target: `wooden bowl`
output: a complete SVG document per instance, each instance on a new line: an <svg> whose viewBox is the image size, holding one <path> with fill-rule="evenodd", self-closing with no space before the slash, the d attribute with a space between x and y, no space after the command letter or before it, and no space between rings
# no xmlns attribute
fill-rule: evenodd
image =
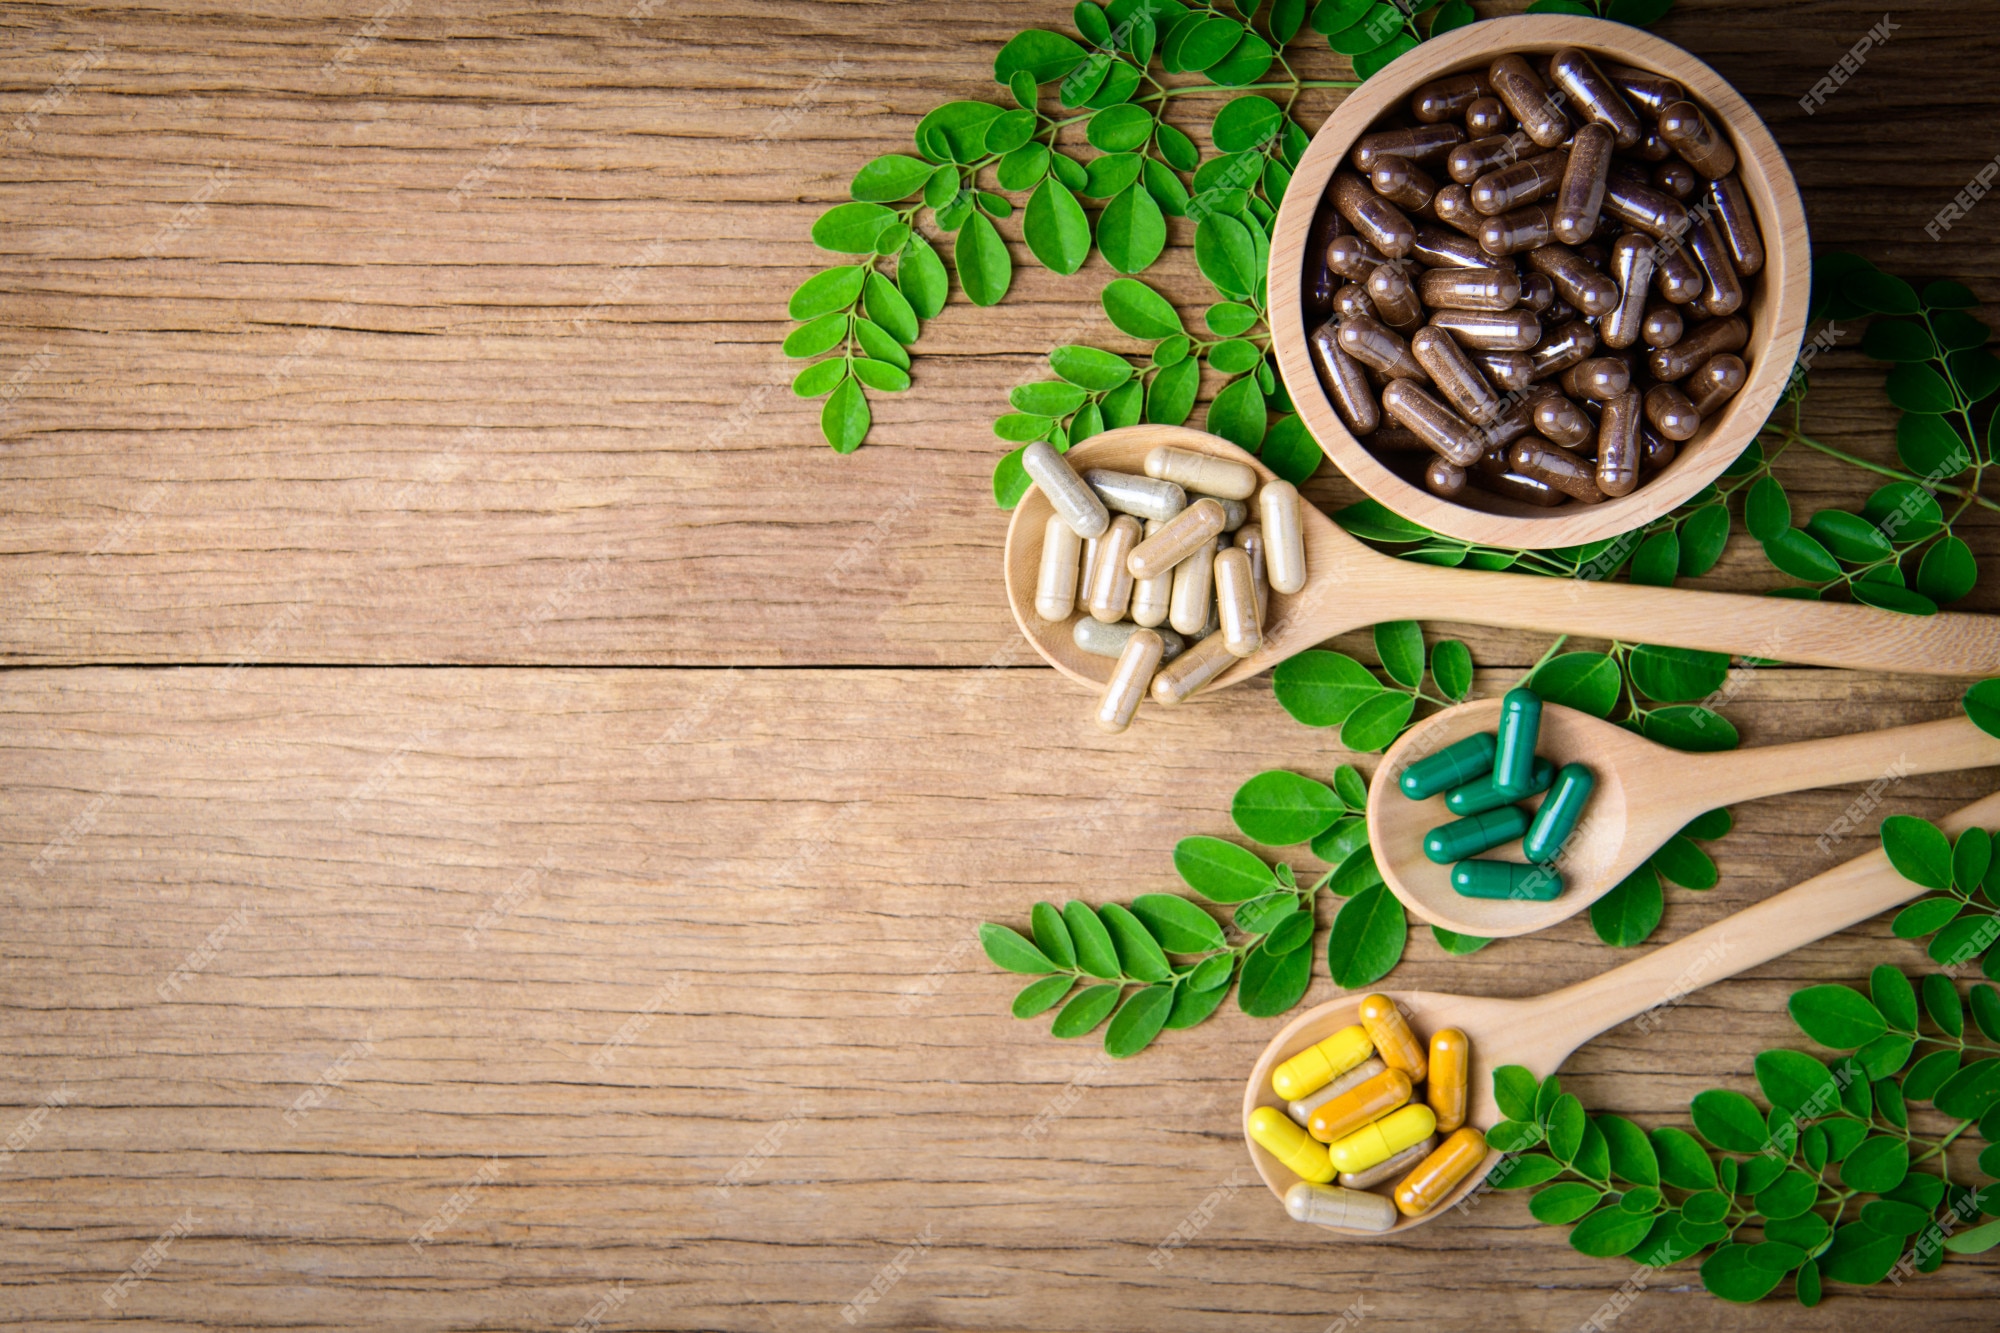
<svg viewBox="0 0 2000 1333"><path fill-rule="evenodd" d="M1366 493L1404 517L1460 540L1506 547L1545 548L1581 544L1637 528L1693 497L1741 453L1774 408L1792 371L1802 339L1809 292L1810 245L1798 188L1770 132L1745 100L1710 67L1675 45L1626 24L1569 15L1522 15L1478 22L1423 43L1378 72L1343 102L1315 136L1292 178L1276 218L1270 254L1268 304L1277 362L1300 416L1331 461ZM1444 500L1392 470L1347 430L1319 383L1309 353L1301 292L1307 235L1330 178L1358 139L1387 111L1404 106L1413 89L1440 76L1482 68L1505 53L1544 54L1565 46L1578 46L1600 59L1638 67L1676 79L1730 138L1767 253L1765 266L1745 282L1749 341L1740 354L1748 364L1749 380L1728 405L1682 445L1671 465L1630 494L1601 504L1544 509L1471 489L1456 500Z"/></svg>

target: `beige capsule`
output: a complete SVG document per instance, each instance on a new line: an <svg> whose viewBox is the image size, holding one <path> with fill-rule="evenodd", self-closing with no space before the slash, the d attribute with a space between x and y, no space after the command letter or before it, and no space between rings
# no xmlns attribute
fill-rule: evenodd
<svg viewBox="0 0 2000 1333"><path fill-rule="evenodd" d="M1160 635L1164 643L1163 661L1171 661L1183 651L1186 645L1182 637L1171 629L1160 626L1141 626L1129 620L1109 623L1101 622L1087 615L1078 618L1073 624L1072 639L1078 649L1094 656L1116 658L1122 654L1128 638L1140 628L1150 628Z"/></svg>
<svg viewBox="0 0 2000 1333"><path fill-rule="evenodd" d="M1367 1232L1386 1232L1396 1224L1399 1214L1396 1204L1385 1195L1337 1186L1300 1181L1290 1188L1285 1197L1286 1211L1293 1220L1315 1225Z"/></svg>
<svg viewBox="0 0 2000 1333"><path fill-rule="evenodd" d="M1146 578L1134 580L1129 612L1131 619L1141 627L1156 628L1166 623L1171 612L1172 570ZM1145 536L1152 536L1163 525L1165 520L1149 520L1145 526Z"/></svg>
<svg viewBox="0 0 2000 1333"><path fill-rule="evenodd" d="M1413 212L1421 210L1430 204L1437 191L1437 183L1426 171L1405 159L1391 154L1377 157L1369 174L1370 182L1377 193L1402 209Z"/></svg>
<svg viewBox="0 0 2000 1333"><path fill-rule="evenodd" d="M1329 268L1340 276L1352 282L1365 282L1367 278L1384 260L1360 236L1342 235L1334 238L1326 247L1326 258Z"/></svg>
<svg viewBox="0 0 2000 1333"><path fill-rule="evenodd" d="M1413 380L1394 380L1382 392L1382 402L1386 413L1415 434L1441 456L1460 466L1469 465L1483 453L1486 447L1479 431Z"/></svg>
<svg viewBox="0 0 2000 1333"><path fill-rule="evenodd" d="M1596 331L1583 320L1571 320L1549 331L1530 351L1534 367L1534 378L1538 380L1557 375L1591 355L1597 344Z"/></svg>
<svg viewBox="0 0 2000 1333"><path fill-rule="evenodd" d="M1332 196L1336 208L1358 235L1386 258L1397 258L1407 253L1414 238L1414 226L1406 215L1392 203L1375 193L1367 181L1350 172L1337 172L1333 179Z"/></svg>
<svg viewBox="0 0 2000 1333"><path fill-rule="evenodd" d="M1614 170L1608 177L1602 204L1603 210L1626 226L1659 240L1683 234L1688 225L1688 211L1677 199L1641 180L1635 180Z"/></svg>
<svg viewBox="0 0 2000 1333"><path fill-rule="evenodd" d="M1468 134L1476 138L1489 136L1501 132L1509 120L1504 104L1494 97L1486 96L1474 100L1465 110L1464 118Z"/></svg>
<svg viewBox="0 0 2000 1333"><path fill-rule="evenodd" d="M1182 487L1170 481L1120 472L1111 469L1093 468L1083 472L1084 480L1112 512L1129 514L1144 520L1164 520L1172 517L1186 507L1187 495Z"/></svg>
<svg viewBox="0 0 2000 1333"><path fill-rule="evenodd" d="M1618 64L1610 64L1603 67L1605 75L1627 100L1631 104L1644 111L1656 115L1667 106L1685 98L1685 92L1681 84L1669 78L1629 66Z"/></svg>
<svg viewBox="0 0 2000 1333"><path fill-rule="evenodd" d="M1706 198L1739 277L1749 277L1761 270L1765 260L1765 253L1754 215L1737 173L1732 172L1708 183Z"/></svg>
<svg viewBox="0 0 2000 1333"><path fill-rule="evenodd" d="M1425 311L1415 289L1399 264L1383 264L1367 280L1366 289L1382 323L1404 334L1422 326Z"/></svg>
<svg viewBox="0 0 2000 1333"><path fill-rule="evenodd" d="M1485 254L1496 258L1525 253L1550 244L1554 237L1553 217L1544 205L1531 204L1483 221L1479 234L1479 247Z"/></svg>
<svg viewBox="0 0 2000 1333"><path fill-rule="evenodd" d="M1569 118L1549 95L1543 81L1519 54L1508 54L1496 59L1488 68L1488 79L1498 97L1521 125L1522 129L1539 145L1551 149L1570 136Z"/></svg>
<svg viewBox="0 0 2000 1333"><path fill-rule="evenodd" d="M1082 538L1100 537L1111 523L1108 509L1061 454L1045 441L1036 441L1025 447L1021 460L1024 470L1040 488L1053 507Z"/></svg>
<svg viewBox="0 0 2000 1333"><path fill-rule="evenodd" d="M1573 399L1584 399L1601 404L1630 388L1631 369L1624 359L1616 356L1594 356L1586 359L1564 371L1560 379L1564 393Z"/></svg>
<svg viewBox="0 0 2000 1333"><path fill-rule="evenodd" d="M1035 605L1037 614L1046 621L1067 620L1075 611L1082 540L1060 514L1051 514L1045 525L1038 575Z"/></svg>
<svg viewBox="0 0 2000 1333"><path fill-rule="evenodd" d="M1162 445L1150 450L1143 464L1146 476L1182 486L1188 493L1228 500L1246 500L1256 489L1258 478L1256 470L1248 464L1202 452Z"/></svg>
<svg viewBox="0 0 2000 1333"><path fill-rule="evenodd" d="M1701 364L1718 352L1734 352L1746 345L1749 328L1741 317L1732 317L1704 322L1667 347L1657 349L1649 355L1649 368L1656 380L1677 381L1689 375Z"/></svg>
<svg viewBox="0 0 2000 1333"><path fill-rule="evenodd" d="M1281 478L1264 482L1259 494L1260 525L1264 542L1267 578L1273 591L1287 595L1299 592L1306 585L1307 577L1299 494L1295 486Z"/></svg>
<svg viewBox="0 0 2000 1333"><path fill-rule="evenodd" d="M1617 283L1608 275L1595 268L1573 249L1557 244L1551 244L1526 252L1526 263L1550 278L1559 296L1588 318L1600 316L1616 307L1620 294Z"/></svg>
<svg viewBox="0 0 2000 1333"><path fill-rule="evenodd" d="M1552 213L1552 223L1556 236L1566 244L1579 245L1590 240L1596 229L1602 206L1613 149L1612 131L1594 122L1579 128L1571 147Z"/></svg>
<svg viewBox="0 0 2000 1333"><path fill-rule="evenodd" d="M1691 403L1696 411L1705 417L1712 414L1738 392L1747 380L1747 365L1741 358L1730 352L1720 352L1704 361L1689 377Z"/></svg>
<svg viewBox="0 0 2000 1333"><path fill-rule="evenodd" d="M1215 499L1224 507L1225 517L1222 531L1226 534L1235 532L1249 520L1249 505L1243 500L1224 497L1196 495L1192 498L1208 498Z"/></svg>
<svg viewBox="0 0 2000 1333"><path fill-rule="evenodd" d="M1117 564L1133 578L1152 577L1169 571L1221 533L1227 516L1222 504L1212 499L1200 499L1191 504L1178 515L1164 523L1159 531L1126 550ZM1107 550L1104 559L1108 561L1111 553Z"/></svg>
<svg viewBox="0 0 2000 1333"><path fill-rule="evenodd" d="M1699 107L1690 101L1682 100L1666 106L1659 114L1657 129L1661 137L1700 174L1710 179L1719 178L1733 172L1737 163L1736 153L1726 137L1718 132Z"/></svg>
<svg viewBox="0 0 2000 1333"><path fill-rule="evenodd" d="M1247 524L1234 535L1234 545L1245 553L1250 562L1255 593L1258 622L1261 627L1268 618L1270 589L1267 578L1261 525Z"/></svg>
<svg viewBox="0 0 2000 1333"><path fill-rule="evenodd" d="M1585 504L1601 503L1605 497L1594 479L1591 465L1575 455L1557 448L1548 442L1531 436L1517 441L1508 448L1507 461L1513 472L1548 485Z"/></svg>
<svg viewBox="0 0 2000 1333"><path fill-rule="evenodd" d="M1629 389L1604 404L1599 430L1596 485L1606 495L1616 497L1628 494L1638 485L1642 451L1639 435L1643 419L1640 393L1635 389Z"/></svg>
<svg viewBox="0 0 2000 1333"><path fill-rule="evenodd" d="M1722 317L1734 314L1743 304L1744 290L1732 257L1717 228L1714 218L1704 216L1693 228L1689 237L1689 245L1703 274L1705 286L1699 301L1701 308L1711 316Z"/></svg>
<svg viewBox="0 0 2000 1333"><path fill-rule="evenodd" d="M1337 1178L1339 1185L1350 1189L1365 1190L1390 1179L1400 1177L1425 1159L1437 1146L1439 1138L1434 1134L1422 1142L1365 1171L1357 1173L1342 1173Z"/></svg>
<svg viewBox="0 0 2000 1333"><path fill-rule="evenodd" d="M1114 622L1125 618L1130 603L1134 577L1128 567L1127 557L1139 543L1142 530L1138 518L1121 514L1112 520L1104 536L1092 582L1087 592L1087 608L1091 616L1101 621Z"/></svg>
<svg viewBox="0 0 2000 1333"><path fill-rule="evenodd" d="M1309 347L1317 375L1326 394L1349 429L1359 436L1375 431L1380 423L1379 409L1362 365L1340 347L1336 322L1329 321L1314 329L1309 338Z"/></svg>
<svg viewBox="0 0 2000 1333"><path fill-rule="evenodd" d="M1469 187L1469 198L1475 210L1487 216L1495 216L1519 205L1537 200L1557 188L1563 177L1570 155L1569 150L1558 148L1503 166L1477 178Z"/></svg>
<svg viewBox="0 0 2000 1333"><path fill-rule="evenodd" d="M1438 123L1374 133L1360 137L1350 154L1351 165L1359 172L1370 172L1380 156L1393 155L1421 165L1440 160L1466 138L1464 132L1457 124Z"/></svg>
<svg viewBox="0 0 2000 1333"><path fill-rule="evenodd" d="M1635 147L1644 134L1640 119L1614 82L1604 73L1589 54L1575 47L1567 47L1555 52L1550 61L1549 80L1592 120L1609 131L1617 148L1623 150Z"/></svg>
<svg viewBox="0 0 2000 1333"><path fill-rule="evenodd" d="M1646 390L1643 399L1643 413L1655 432L1669 441L1678 442L1687 440L1700 428L1701 416L1683 390L1673 383L1659 383Z"/></svg>
<svg viewBox="0 0 2000 1333"><path fill-rule="evenodd" d="M1544 386L1544 391L1534 396L1531 419L1534 430L1559 447L1573 451L1581 448L1595 438L1596 426L1579 407L1552 386Z"/></svg>
<svg viewBox="0 0 2000 1333"><path fill-rule="evenodd" d="M1524 351L1535 347L1542 336L1542 321L1531 311L1518 309L1498 312L1440 309L1432 313L1428 324L1450 333L1461 346L1474 351Z"/></svg>
<svg viewBox="0 0 2000 1333"><path fill-rule="evenodd" d="M1479 369L1452 337L1441 329L1424 325L1411 336L1411 353L1427 373L1432 383L1455 410L1473 425L1483 425L1495 419L1502 409L1502 402ZM1446 455L1454 462L1462 464L1468 460Z"/></svg>
<svg viewBox="0 0 2000 1333"><path fill-rule="evenodd" d="M1332 303L1331 317L1328 322L1329 337L1333 337L1332 327L1339 319L1354 315L1374 317L1375 313L1373 304L1368 297L1366 288L1361 283L1349 282L1341 286L1335 293Z"/></svg>
<svg viewBox="0 0 2000 1333"><path fill-rule="evenodd" d="M1230 652L1220 632L1201 639L1155 674L1151 688L1152 698L1161 704L1172 705L1183 701L1242 659Z"/></svg>
<svg viewBox="0 0 2000 1333"><path fill-rule="evenodd" d="M1454 183L1440 188L1432 200L1431 211L1436 219L1455 231L1476 240L1485 217L1471 206L1469 189L1466 185ZM1424 257L1421 250L1425 228L1419 223L1418 240L1412 251L1425 263L1436 262Z"/></svg>
<svg viewBox="0 0 2000 1333"><path fill-rule="evenodd" d="M1681 338L1685 329L1685 321L1678 307L1664 302L1655 302L1648 305L1641 326L1641 337L1648 348L1657 349L1670 346Z"/></svg>
<svg viewBox="0 0 2000 1333"><path fill-rule="evenodd" d="M1674 305L1690 305L1702 295L1705 283L1701 270L1687 246L1676 240L1662 242L1656 249L1655 287L1661 297Z"/></svg>
<svg viewBox="0 0 2000 1333"><path fill-rule="evenodd" d="M1375 318L1357 316L1342 319L1337 326L1336 335L1340 349L1369 369L1390 378L1421 378L1424 372L1411 355L1403 338Z"/></svg>
<svg viewBox="0 0 2000 1333"><path fill-rule="evenodd" d="M1532 358L1525 352L1512 351L1508 352L1482 352L1474 354L1472 359L1496 388L1508 394L1518 394L1526 391L1532 382L1533 370Z"/></svg>
<svg viewBox="0 0 2000 1333"><path fill-rule="evenodd" d="M1446 174L1457 184L1468 186L1481 177L1497 169L1511 164L1532 153L1537 147L1533 139L1524 133L1517 131L1510 134L1497 134L1462 144L1450 150L1446 163Z"/></svg>
<svg viewBox="0 0 2000 1333"><path fill-rule="evenodd" d="M1261 645L1261 624L1258 612L1256 590L1249 557L1243 550L1232 547L1215 552L1213 562L1213 581L1221 632L1230 651L1238 657L1247 657Z"/></svg>
<svg viewBox="0 0 2000 1333"><path fill-rule="evenodd" d="M1080 602L1086 603L1097 565L1102 538L1089 538L1084 539L1080 574L1077 586L1077 596Z"/></svg>
<svg viewBox="0 0 2000 1333"><path fill-rule="evenodd" d="M1598 327L1604 345L1617 349L1629 348L1640 340L1653 267L1653 243L1637 231L1627 231L1612 244L1609 261L1611 278L1618 284L1620 295L1617 305L1600 317Z"/></svg>
<svg viewBox="0 0 2000 1333"><path fill-rule="evenodd" d="M1138 628L1128 639L1106 685L1095 716L1096 723L1103 731L1114 734L1126 730L1161 664L1164 651L1164 639L1152 629Z"/></svg>
<svg viewBox="0 0 2000 1333"><path fill-rule="evenodd" d="M1418 279L1418 292L1424 304L1430 307L1498 311L1510 310L1520 302L1522 286L1518 272L1512 266L1498 267L1437 268L1422 273Z"/></svg>
<svg viewBox="0 0 2000 1333"><path fill-rule="evenodd" d="M1409 258L1433 268L1482 268L1491 266L1493 260L1479 246L1476 235L1462 235L1419 224Z"/></svg>
<svg viewBox="0 0 2000 1333"><path fill-rule="evenodd" d="M1202 636L1209 622L1213 601L1213 560L1219 538L1212 536L1174 566L1171 573L1169 624L1182 635Z"/></svg>
<svg viewBox="0 0 2000 1333"><path fill-rule="evenodd" d="M1467 484L1467 470L1438 455L1426 464L1423 476L1423 484L1428 491L1443 498L1455 498L1463 492Z"/></svg>
<svg viewBox="0 0 2000 1333"><path fill-rule="evenodd" d="M1452 120L1468 110L1478 99L1490 97L1491 90L1482 73L1476 72L1452 75L1433 80L1421 86L1412 94L1410 102L1411 114L1419 121L1428 124Z"/></svg>

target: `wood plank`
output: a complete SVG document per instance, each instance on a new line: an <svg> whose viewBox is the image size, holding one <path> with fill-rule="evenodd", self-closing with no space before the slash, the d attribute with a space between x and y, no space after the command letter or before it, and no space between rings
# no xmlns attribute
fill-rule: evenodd
<svg viewBox="0 0 2000 1333"><path fill-rule="evenodd" d="M252 17L225 5L139 13L0 8L0 126L33 114L0 154L0 377L21 385L0 427L0 659L12 662L462 662L979 665L1012 642L998 579L1002 518L985 498L1007 386L1038 375L1047 348L1077 338L1117 345L1094 302L1108 269L1059 280L1020 252L1015 292L991 311L955 304L925 333L912 392L879 399L876 444L843 461L817 444L815 406L789 396L784 296L826 259L808 241L810 222L868 157L906 147L915 120L942 99L993 96L990 56L1015 29L1061 22L1062 7L1027 3L906 7L729 0L653 6L616 2L514 13L463 6L393 6L373 44L362 41L376 7L292 4ZM1681 4L1660 30L1714 62L1765 113L1800 177L1817 243L1856 249L1903 272L1964 277L1985 300L2000 297L1999 210L1978 209L1933 243L1923 225L1991 154L1963 125L1992 120L1994 30L1974 8L1910 14L1849 83L1809 117L1797 100L1880 15L1842 3ZM1893 420L1876 370L1845 347L1822 358L1809 421L1831 444L1888 460ZM1860 500L1869 480L1821 458L1783 463L1802 510ZM1175 222L1159 285L1201 304L1184 224ZM1753 589L1781 581L1753 550L1735 549L1707 583ZM1543 646L1534 636L1475 633L1481 661L1524 664ZM1306 54L1304 74L1337 75L1342 63L1325 51ZM1198 96L1175 114L1198 129L1216 100ZM1982 556L1996 550L1993 523L1967 531ZM1328 478L1314 495L1339 504L1353 492ZM1337 93L1300 104L1316 124Z"/></svg>
<svg viewBox="0 0 2000 1333"><path fill-rule="evenodd" d="M1360 1303L1364 1328L1574 1327L1620 1290L1633 1266L1583 1258L1500 1194L1393 1247L1328 1242L1295 1226L1249 1178L1237 1126L1241 1078L1275 1026L1231 1011L1123 1063L1004 1016L1012 985L970 943L980 920L1022 921L1035 898L1103 900L1176 887L1168 853L1189 832L1226 835L1229 792L1265 764L1323 774L1344 756L1251 686L1104 738L1086 723L1086 699L1047 671L87 670L0 676L0 763L12 777L0 824L0 1117L9 1130L52 1093L67 1100L0 1172L0 1318L35 1327L108 1323L105 1290L183 1216L188 1230L116 1309L158 1328L568 1328L619 1290L604 1327L775 1329L829 1323L899 1257L907 1270L863 1317L866 1326L1062 1329L1324 1328ZM1583 1048L1565 1076L1589 1107L1684 1125L1688 1097L1708 1085L1750 1090L1754 1052L1800 1041L1783 1003L1805 981L1853 981L1883 958L1915 971L1923 956L1878 920L1692 996L1651 1034L1626 1026ZM1989 1327L1996 1256L1988 1253L1897 1289L1835 1290L1833 1311L1721 1305L1674 1268L1647 1287L1621 1328ZM1718 851L1723 887L1673 894L1659 940L1674 938L1862 848L1814 844L1859 788L1749 804ZM1771 669L1750 674L1731 709L1752 744L1946 716L1956 704L1949 683ZM1398 984L1519 996L1597 973L1619 957L1576 924L1453 959L1418 930ZM1992 788L1987 772L1906 779L1883 808L1934 816ZM458 1192L470 1202L423 1247L409 1242ZM1161 1248L1192 1217L1194 1239Z"/></svg>

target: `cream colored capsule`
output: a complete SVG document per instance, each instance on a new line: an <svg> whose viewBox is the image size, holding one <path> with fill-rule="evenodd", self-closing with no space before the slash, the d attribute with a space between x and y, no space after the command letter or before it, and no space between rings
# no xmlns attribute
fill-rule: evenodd
<svg viewBox="0 0 2000 1333"><path fill-rule="evenodd" d="M1135 578L1145 578L1168 572L1220 534L1226 521L1226 512L1218 500L1203 499L1192 504L1129 552L1121 553L1120 564Z"/></svg>
<svg viewBox="0 0 2000 1333"><path fill-rule="evenodd" d="M1074 621L1072 637L1077 648L1094 656L1116 658L1122 655L1126 642L1141 626L1129 621L1105 623L1085 614ZM1163 662L1172 660L1182 652L1186 645L1182 637L1169 628L1159 627L1154 630L1160 634L1164 642Z"/></svg>
<svg viewBox="0 0 2000 1333"><path fill-rule="evenodd" d="M1179 484L1187 491L1225 499L1246 500L1256 489L1258 478L1255 469L1246 464L1200 452L1160 445L1149 452L1144 462L1145 473L1149 477Z"/></svg>
<svg viewBox="0 0 2000 1333"><path fill-rule="evenodd" d="M1259 493L1259 510L1265 549L1266 574L1273 591L1286 594L1298 593L1305 585L1307 576L1300 511L1300 498L1295 486L1281 478L1264 483Z"/></svg>
<svg viewBox="0 0 2000 1333"><path fill-rule="evenodd" d="M1368 1232L1383 1232L1394 1226L1398 1219L1398 1207L1387 1196L1333 1185L1315 1184L1301 1181L1288 1190L1285 1197L1286 1210L1293 1220L1316 1225Z"/></svg>
<svg viewBox="0 0 2000 1333"><path fill-rule="evenodd" d="M1108 509L1061 454L1045 441L1037 441L1026 446L1022 456L1022 466L1055 508L1079 535L1086 538L1099 536L1105 532L1110 522Z"/></svg>
<svg viewBox="0 0 2000 1333"><path fill-rule="evenodd" d="M1086 482L1111 511L1130 514L1143 520L1164 520L1172 517L1186 507L1187 497L1183 488L1173 482L1100 468L1092 468L1083 473Z"/></svg>
<svg viewBox="0 0 2000 1333"><path fill-rule="evenodd" d="M1261 645L1261 626L1257 610L1256 591L1249 557L1243 550L1232 547L1216 553L1213 563L1213 577L1222 633L1229 650L1238 657L1247 657Z"/></svg>
<svg viewBox="0 0 2000 1333"><path fill-rule="evenodd" d="M1247 524L1235 534L1234 544L1248 555L1251 563L1253 582L1256 590L1258 622L1260 627L1268 621L1269 591L1264 554L1265 549L1260 525Z"/></svg>
<svg viewBox="0 0 2000 1333"><path fill-rule="evenodd" d="M1135 580L1129 612L1131 619L1142 627L1155 628L1167 623L1171 608L1172 571L1147 578ZM1145 535L1151 537L1163 524L1164 520L1149 520L1145 526Z"/></svg>
<svg viewBox="0 0 2000 1333"><path fill-rule="evenodd" d="M1174 629L1185 635L1204 637L1210 619L1213 596L1213 562L1218 540L1212 536L1172 569L1169 620Z"/></svg>
<svg viewBox="0 0 2000 1333"><path fill-rule="evenodd" d="M1036 612L1043 620L1058 621L1067 619L1075 610L1080 557L1083 541L1061 515L1053 513L1046 522L1037 583Z"/></svg>
<svg viewBox="0 0 2000 1333"><path fill-rule="evenodd" d="M1125 618L1132 594L1133 578L1127 567L1127 556L1139 542L1142 527L1136 518L1121 514L1111 522L1102 540L1097 567L1087 595L1087 608L1092 616L1100 621L1114 622Z"/></svg>
<svg viewBox="0 0 2000 1333"><path fill-rule="evenodd" d="M1222 532L1231 534L1244 526L1249 516L1249 507L1245 501L1220 497L1193 495L1190 499L1211 498L1224 507L1225 517Z"/></svg>
<svg viewBox="0 0 2000 1333"><path fill-rule="evenodd" d="M1161 662L1165 645L1161 635L1150 629L1140 628L1131 635L1114 668L1098 707L1095 720L1100 729L1114 734L1124 731L1129 725Z"/></svg>
<svg viewBox="0 0 2000 1333"><path fill-rule="evenodd" d="M1084 538L1079 581L1077 587L1077 596L1080 602L1086 602L1098 563L1098 556L1102 541L1101 537Z"/></svg>
<svg viewBox="0 0 2000 1333"><path fill-rule="evenodd" d="M1418 1144L1377 1165L1358 1172L1343 1172L1337 1178L1340 1185L1352 1189L1368 1189L1389 1179L1402 1176L1428 1157L1437 1148L1438 1140L1434 1134Z"/></svg>
<svg viewBox="0 0 2000 1333"><path fill-rule="evenodd" d="M1359 1065L1336 1077L1323 1087L1288 1104L1287 1113L1302 1126L1308 1125L1313 1112L1322 1105L1361 1083L1386 1071L1387 1067L1380 1059L1372 1056Z"/></svg>
<svg viewBox="0 0 2000 1333"><path fill-rule="evenodd" d="M1222 634L1216 633L1196 643L1156 674L1150 691L1156 702L1168 705L1177 704L1198 691L1241 659L1230 653Z"/></svg>

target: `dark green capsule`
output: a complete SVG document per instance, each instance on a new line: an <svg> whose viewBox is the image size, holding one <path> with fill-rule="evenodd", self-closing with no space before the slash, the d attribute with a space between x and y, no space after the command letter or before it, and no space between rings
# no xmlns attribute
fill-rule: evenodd
<svg viewBox="0 0 2000 1333"><path fill-rule="evenodd" d="M1426 856L1435 863L1447 866L1522 837L1529 824L1529 814L1518 806L1508 805L1432 829L1426 836L1424 846Z"/></svg>
<svg viewBox="0 0 2000 1333"><path fill-rule="evenodd" d="M1563 887L1561 875L1549 867L1490 860L1467 860L1455 864L1451 874L1452 887L1459 895L1472 898L1548 901L1560 896Z"/></svg>
<svg viewBox="0 0 2000 1333"><path fill-rule="evenodd" d="M1594 776L1584 765L1572 763L1564 766L1559 772L1549 793L1538 810L1524 838L1524 853L1534 862L1547 862L1555 859L1574 830L1594 788Z"/></svg>
<svg viewBox="0 0 2000 1333"><path fill-rule="evenodd" d="M1531 793L1543 701L1530 689L1514 688L1503 696L1492 775L1494 786L1518 799Z"/></svg>
<svg viewBox="0 0 2000 1333"><path fill-rule="evenodd" d="M1510 804L1521 797L1498 791L1490 774L1447 792L1446 807L1456 815L1465 816L1478 814ZM1533 770L1533 781L1525 795L1534 795L1546 790L1552 784L1556 769L1549 760L1537 758Z"/></svg>
<svg viewBox="0 0 2000 1333"><path fill-rule="evenodd" d="M1496 737L1491 733L1476 733L1406 767L1398 779L1399 788L1409 799L1424 799L1482 776L1491 770L1496 748Z"/></svg>

